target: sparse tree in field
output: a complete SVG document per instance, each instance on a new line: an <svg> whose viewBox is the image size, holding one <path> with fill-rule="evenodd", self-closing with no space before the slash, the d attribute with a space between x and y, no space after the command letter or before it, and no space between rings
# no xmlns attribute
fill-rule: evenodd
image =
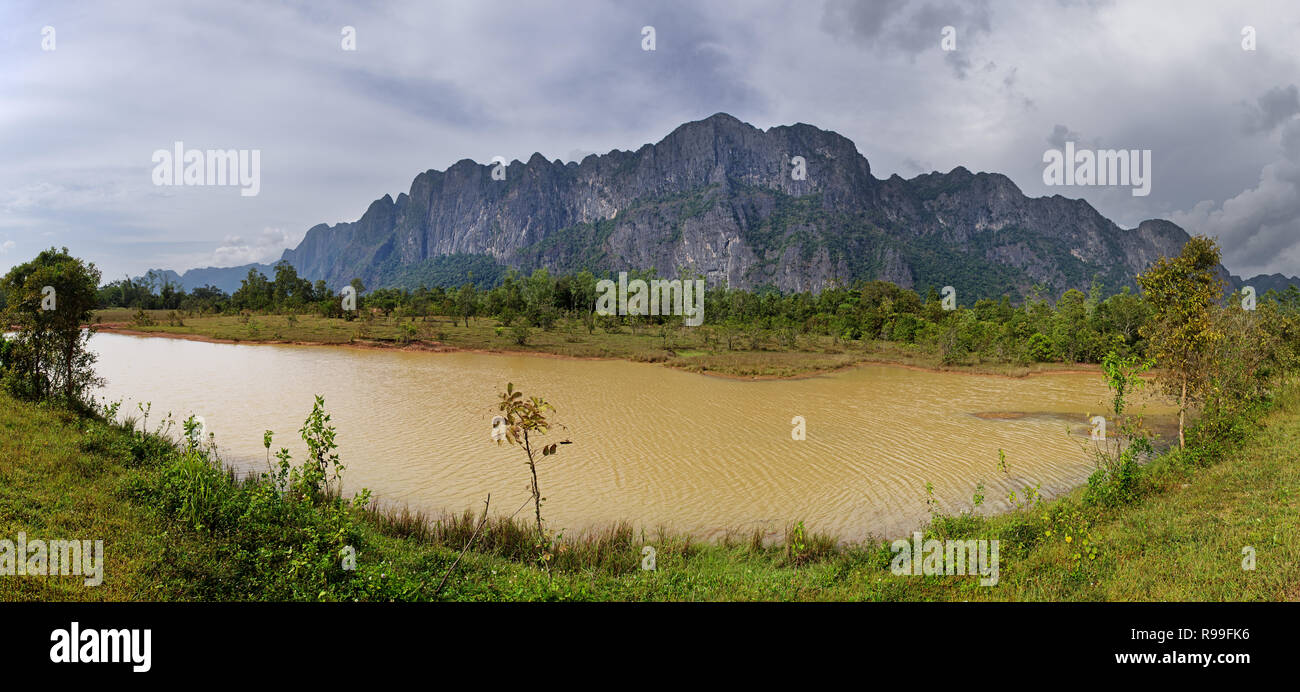
<svg viewBox="0 0 1300 692"><path fill-rule="evenodd" d="M517 345L523 346L527 345L528 340L532 333L526 325L521 323L514 326L511 331L512 337Z"/></svg>
<svg viewBox="0 0 1300 692"><path fill-rule="evenodd" d="M1141 335L1147 339L1149 352L1161 369L1158 380L1166 393L1177 398L1179 409L1179 445L1185 446L1185 416L1191 404L1202 399L1208 388L1208 376L1212 346L1223 336L1215 327L1212 310L1224 291L1217 272L1221 252L1216 242L1205 236L1195 236L1186 243L1178 257L1157 259L1137 280L1151 309L1150 320L1141 328Z"/></svg>
<svg viewBox="0 0 1300 692"><path fill-rule="evenodd" d="M520 445L525 452L532 479L531 492L535 506L536 526L540 538L544 536L540 507L544 498L540 494L537 472L538 455L546 457L556 454L558 444L570 444L568 440L538 447L537 437L546 435L552 426L547 414L555 410L548 402L538 397L524 398L521 392L515 390L512 383L508 383L506 391L500 395L499 409L502 414L493 421L493 438L499 445L503 442Z"/></svg>
<svg viewBox="0 0 1300 692"><path fill-rule="evenodd" d="M456 294L455 303L456 314L452 318L458 316L464 320L464 324L468 329L470 322L470 318L475 316L477 312L478 293L473 283L465 283Z"/></svg>

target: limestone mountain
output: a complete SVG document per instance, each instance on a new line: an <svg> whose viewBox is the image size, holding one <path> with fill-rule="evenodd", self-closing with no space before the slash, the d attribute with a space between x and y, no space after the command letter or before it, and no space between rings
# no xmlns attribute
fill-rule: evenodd
<svg viewBox="0 0 1300 692"><path fill-rule="evenodd" d="M415 177L409 192L376 199L356 222L311 227L300 245L282 255L306 278L338 287L358 276L367 286L456 284L472 274L477 284L493 283L505 269L602 272L654 268L660 275L699 274L712 286L817 291L833 282L880 278L920 291L953 284L963 303L978 297L1021 296L1038 283L1053 297L1068 288L1087 289L1095 276L1111 291L1126 285L1156 257L1177 253L1189 235L1170 221L1148 220L1131 229L1120 228L1084 201L1060 196L1028 198L1004 175L957 169L909 178L874 178L868 160L844 136L803 123L760 130L725 113L682 125L656 143L566 163L539 155L504 166L504 180L494 179L493 166L462 159L444 171L428 170ZM802 157L805 176L795 175L794 157Z"/></svg>

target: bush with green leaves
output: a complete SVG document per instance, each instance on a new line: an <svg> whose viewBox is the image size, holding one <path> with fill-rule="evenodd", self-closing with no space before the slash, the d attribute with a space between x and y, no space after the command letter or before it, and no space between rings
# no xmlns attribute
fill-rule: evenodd
<svg viewBox="0 0 1300 692"><path fill-rule="evenodd" d="M268 471L240 479L223 466L210 445L206 450L190 435L193 418L186 422L186 441L182 449L173 448L160 462L159 474L133 478L127 489L128 494L210 540L202 542L208 549L168 550L166 559L179 563L176 568L189 574L196 592L215 598L249 598L252 588L257 598L279 600L396 599L420 585L391 581L383 567L359 561L355 570L344 569L343 557L351 551L360 552L365 548L361 514L371 501L370 491L364 489L348 500L341 495L343 465L338 460L335 430L319 396L300 431L309 453L296 467L288 450L281 448ZM269 430L262 440L270 452L272 434ZM148 433L139 433L142 440L159 437ZM230 593L231 584L238 584L242 592Z"/></svg>
<svg viewBox="0 0 1300 692"><path fill-rule="evenodd" d="M1143 376L1154 364L1133 355L1123 356L1112 350L1102 360L1102 370L1112 397L1107 420L1115 429L1116 435L1109 435L1094 448L1093 453L1098 467L1089 478L1084 497L1087 503L1106 505L1126 504L1137 498L1140 464L1155 452L1149 433L1143 427L1141 418L1126 414L1131 396L1146 385Z"/></svg>

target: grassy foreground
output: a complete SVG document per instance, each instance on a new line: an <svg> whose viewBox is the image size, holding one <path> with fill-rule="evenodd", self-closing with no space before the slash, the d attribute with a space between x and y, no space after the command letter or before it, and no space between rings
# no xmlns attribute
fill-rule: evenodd
<svg viewBox="0 0 1300 692"><path fill-rule="evenodd" d="M560 319L553 330L530 329L524 344L519 344L511 328L500 327L494 318L474 318L469 325L444 317L412 318L380 317L350 321L313 315L234 315L184 316L165 310L144 311L145 321L136 320L137 311L116 308L98 310L95 317L102 330L242 343L288 343L422 349L536 353L573 358L606 358L658 363L691 372L743 378L765 378L805 376L871 362L902 364L922 368L1014 376L1046 371L1093 369L1097 366L1054 363L1021 364L969 355L958 361L945 363L937 350L910 343L883 341L846 341L813 334L801 334L792 342L777 334L726 333L714 327L683 328L621 327L612 332L599 327L590 332L577 319Z"/></svg>
<svg viewBox="0 0 1300 692"><path fill-rule="evenodd" d="M1082 600L1300 600L1300 386L1293 382L1232 441L1163 454L1141 470L1134 501L1112 506L1087 502L1085 488L1050 502L991 518L968 513L934 518L927 536L1000 539L1000 584L984 588L971 576L895 576L888 567L893 553L879 540L848 545L792 527L781 546L738 534L716 544L618 526L539 547L523 521L491 519L439 591L439 584L480 522L472 512L435 519L355 508L338 500L289 502L262 483L236 480L197 453L181 450L161 438L50 405L26 403L0 392L0 539L103 539L105 547L104 583L86 588L76 576L0 576L0 600ZM356 570L341 568L340 545L355 548ZM641 570L645 545L656 549L656 571ZM1256 551L1256 569L1243 570L1243 547Z"/></svg>

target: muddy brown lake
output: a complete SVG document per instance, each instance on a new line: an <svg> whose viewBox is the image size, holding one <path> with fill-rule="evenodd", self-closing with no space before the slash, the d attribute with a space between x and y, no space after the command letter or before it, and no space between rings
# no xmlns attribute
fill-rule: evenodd
<svg viewBox="0 0 1300 692"><path fill-rule="evenodd" d="M323 395L335 426L347 491L368 487L383 503L436 513L479 507L490 492L494 508L508 515L528 499L528 477L521 449L491 442L490 425L498 395L510 381L527 395L543 396L557 408L554 419L565 426L549 438L573 440L538 467L548 525L570 533L624 519L650 531L660 526L713 538L728 529L778 533L795 520L846 540L903 535L927 519L926 482L947 512L967 508L978 483L986 484L985 511L1007 509L1007 491L1038 483L1049 497L1083 483L1096 466L1089 455L1088 418L1106 408L1106 389L1100 374L1067 373L1018 378L927 371L875 364L804 379L747 381L711 377L644 363L476 353L438 353L314 346L224 344L100 333L90 340L107 383L96 398L122 402L121 413L139 418L138 403L151 402L150 430L170 413L178 422L192 414L202 417L225 462L247 472L266 469L263 431L275 431L272 452L286 446L300 463L305 451L298 432L317 395ZM806 421L806 440L791 439L796 415ZM1167 415L1169 407L1147 402L1146 411ZM1009 475L997 470L1000 449L1005 451Z"/></svg>

